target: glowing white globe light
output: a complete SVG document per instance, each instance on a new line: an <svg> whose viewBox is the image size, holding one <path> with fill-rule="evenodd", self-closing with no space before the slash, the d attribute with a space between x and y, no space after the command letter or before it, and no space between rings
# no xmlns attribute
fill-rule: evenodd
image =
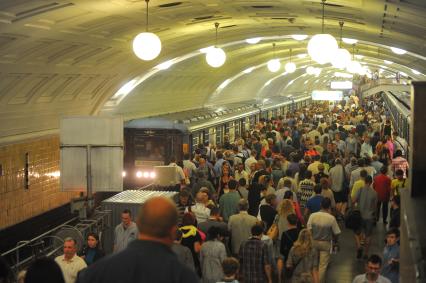
<svg viewBox="0 0 426 283"><path fill-rule="evenodd" d="M285 71L288 73L292 73L296 70L296 66L295 63L291 62L290 62L286 64L285 67Z"/></svg>
<svg viewBox="0 0 426 283"><path fill-rule="evenodd" d="M361 64L357 61L352 61L348 64L347 68L347 71L354 74L355 73L359 73L361 68L362 68Z"/></svg>
<svg viewBox="0 0 426 283"><path fill-rule="evenodd" d="M134 38L133 43L133 50L136 56L141 59L147 61L152 60L160 54L161 50L161 40L156 34L148 32L144 32L139 34Z"/></svg>
<svg viewBox="0 0 426 283"><path fill-rule="evenodd" d="M220 67L225 63L226 59L226 55L224 51L220 48L214 47L208 50L206 54L206 60L208 64L212 67L216 68Z"/></svg>
<svg viewBox="0 0 426 283"><path fill-rule="evenodd" d="M310 75L316 74L315 73L315 68L311 66L310 66L306 68L306 73Z"/></svg>
<svg viewBox="0 0 426 283"><path fill-rule="evenodd" d="M330 62L339 47L335 38L329 34L317 34L310 39L308 43L308 53L314 61L320 64L324 64Z"/></svg>
<svg viewBox="0 0 426 283"><path fill-rule="evenodd" d="M136 173L136 177L139 178L140 178L144 175L143 174L141 171L137 171Z"/></svg>
<svg viewBox="0 0 426 283"><path fill-rule="evenodd" d="M313 74L317 77L321 74L322 70L321 68L314 68L314 73Z"/></svg>
<svg viewBox="0 0 426 283"><path fill-rule="evenodd" d="M272 59L268 61L267 66L269 70L269 71L273 72L277 72L280 68L281 67L281 63L280 63L279 59Z"/></svg>
<svg viewBox="0 0 426 283"><path fill-rule="evenodd" d="M341 48L339 48L336 52L335 56L332 58L331 63L335 68L343 69L348 65L351 60L351 56L348 50Z"/></svg>
<svg viewBox="0 0 426 283"><path fill-rule="evenodd" d="M149 172L143 172L143 176L144 178L148 178L149 176Z"/></svg>

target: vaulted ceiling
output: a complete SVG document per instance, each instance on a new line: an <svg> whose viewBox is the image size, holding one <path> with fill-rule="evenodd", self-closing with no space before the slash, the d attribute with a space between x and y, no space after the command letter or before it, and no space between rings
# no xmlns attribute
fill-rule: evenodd
<svg viewBox="0 0 426 283"><path fill-rule="evenodd" d="M174 2L170 0L151 0L149 4L150 30L161 37L163 49L159 57L147 62L139 60L133 53L131 47L133 38L145 29L145 0L1 0L0 6L0 142L58 131L60 116L75 115L123 115L126 119L149 116L262 99L274 96L300 95L312 89L324 87L334 71L330 66L325 66L319 78L307 76L303 67L311 64L308 57L301 58L297 55L306 53L307 40L297 41L291 38L292 34L313 34L321 32L321 1L287 0L262 1L236 0L191 0ZM343 37L359 39L355 47L343 45L361 57L363 62L373 70L382 68L389 72L401 71L417 80L425 80L424 76L411 70L426 74L426 0L327 0L325 8L325 31L339 37L339 21L344 21ZM228 54L225 66L215 69L208 66L200 49L213 45L215 36L214 22L220 22L218 44ZM293 60L299 68L294 74L270 73L264 64L272 57L272 42L276 42L276 55L284 63L289 60L289 49L292 49ZM408 50L405 55L396 55L390 50L391 46ZM244 39L262 36L260 43L249 45ZM175 63L166 70L161 70L161 64L168 61ZM383 60L395 62L385 66ZM250 74L242 71L252 68Z"/></svg>

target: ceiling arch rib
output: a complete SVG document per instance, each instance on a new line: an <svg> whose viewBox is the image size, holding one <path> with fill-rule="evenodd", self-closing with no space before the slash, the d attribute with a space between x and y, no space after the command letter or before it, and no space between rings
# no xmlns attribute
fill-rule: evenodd
<svg viewBox="0 0 426 283"><path fill-rule="evenodd" d="M218 20L221 24L219 43L233 42L256 36L268 37L285 34L314 34L320 31L320 1L293 1L283 0L269 1L267 5L256 6L249 0L222 1L216 0L189 0L173 3L169 0L154 0L150 8L150 30L158 34L163 41L164 49L158 60L147 62L138 61L130 50L132 38L144 28L145 1L113 0L75 0L71 1L31 0L5 0L0 2L0 67L0 92L1 96L0 119L8 126L1 136L40 131L57 128L59 117L64 114L74 115L99 114L104 106L115 107L107 101L128 81L147 74L158 64L189 53L196 47L203 47L214 41L213 23ZM379 49L380 57L425 73L423 60L426 55L424 34L426 28L425 7L422 1L403 2L347 0L330 0L326 7L325 30L334 35L339 35L338 21L345 21L343 36L383 45L382 47L360 48L359 54L375 56L375 50ZM196 65L204 63L201 56L182 70L184 62L175 65L170 68L184 73L169 79L162 71L147 80L149 93L161 93L161 99L149 102L143 110L152 114L162 110L164 103L178 97L184 98L173 109L179 112L181 106L194 107L215 91L218 85L245 67L261 64L266 57L243 58L235 55L242 63L232 62L218 73ZM391 44L415 53L396 58L386 46ZM22 77L14 85L9 83L14 76ZM166 91L158 90L169 85L174 87ZM236 47L234 53L248 54ZM259 45L259 52L271 53ZM78 83L68 83L76 75ZM286 57L284 50L279 56ZM15 98L11 93L20 93ZM42 113L51 113L48 118ZM299 43L301 49L306 43ZM269 44L273 39L265 39ZM194 84L190 88L184 84ZM142 113L137 108L134 113ZM298 85L297 80L291 87ZM297 43L288 45L297 47ZM141 98L140 103L146 102Z"/></svg>

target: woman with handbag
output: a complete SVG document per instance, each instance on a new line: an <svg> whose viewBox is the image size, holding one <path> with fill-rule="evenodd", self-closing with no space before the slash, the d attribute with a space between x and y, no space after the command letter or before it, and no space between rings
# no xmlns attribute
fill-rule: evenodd
<svg viewBox="0 0 426 283"><path fill-rule="evenodd" d="M298 239L294 242L293 246L290 250L286 264L286 271L283 275L287 278L291 278L289 282L300 283L319 283L319 275L318 270L319 262L318 258L319 258L317 250L313 248L313 241L311 233L308 229L303 229L299 234Z"/></svg>

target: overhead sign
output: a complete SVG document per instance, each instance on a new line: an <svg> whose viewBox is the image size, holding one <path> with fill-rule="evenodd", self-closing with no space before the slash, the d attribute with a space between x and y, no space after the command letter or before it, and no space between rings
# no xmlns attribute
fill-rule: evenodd
<svg viewBox="0 0 426 283"><path fill-rule="evenodd" d="M330 85L331 89L352 89L353 84L352 83L351 81L332 81Z"/></svg>
<svg viewBox="0 0 426 283"><path fill-rule="evenodd" d="M315 90L313 91L312 92L312 99L315 100L321 100L334 101L338 101L343 99L343 92L341 91L329 91Z"/></svg>

